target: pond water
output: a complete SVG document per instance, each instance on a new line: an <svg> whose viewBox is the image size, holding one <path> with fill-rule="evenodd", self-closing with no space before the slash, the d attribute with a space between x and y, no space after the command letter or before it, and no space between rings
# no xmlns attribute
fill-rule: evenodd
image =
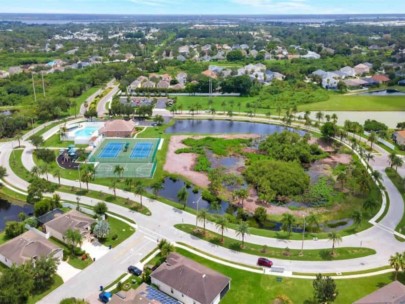
<svg viewBox="0 0 405 304"><path fill-rule="evenodd" d="M207 134L249 134L270 135L277 132L283 132L286 128L282 126L262 123L244 122L240 121L220 120L177 120L174 125L166 129L166 133L173 134L182 133ZM296 131L303 136L306 133L303 131ZM295 129L289 128L292 132Z"/></svg>
<svg viewBox="0 0 405 304"><path fill-rule="evenodd" d="M405 93L400 91L391 89L392 90L385 90L369 92L361 94L361 95L374 96L405 96Z"/></svg>
<svg viewBox="0 0 405 304"><path fill-rule="evenodd" d="M28 215L32 215L33 211L33 206L31 205L26 204L21 206L13 204L5 200L0 197L0 231L4 230L6 222L9 221L14 221L19 220L18 215L20 212L24 212Z"/></svg>

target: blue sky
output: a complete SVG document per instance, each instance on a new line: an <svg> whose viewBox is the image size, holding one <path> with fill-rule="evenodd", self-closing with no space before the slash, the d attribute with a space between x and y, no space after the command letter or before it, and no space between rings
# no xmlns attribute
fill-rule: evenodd
<svg viewBox="0 0 405 304"><path fill-rule="evenodd" d="M0 0L0 12L7 13L95 13L118 14L326 14L397 13L405 13L405 0Z"/></svg>

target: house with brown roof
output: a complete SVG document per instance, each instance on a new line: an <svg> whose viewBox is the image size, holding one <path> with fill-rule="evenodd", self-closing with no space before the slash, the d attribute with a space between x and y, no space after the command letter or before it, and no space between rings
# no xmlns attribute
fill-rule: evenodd
<svg viewBox="0 0 405 304"><path fill-rule="evenodd" d="M160 80L157 84L157 88L164 89L166 89L170 87L170 83L169 82L164 80Z"/></svg>
<svg viewBox="0 0 405 304"><path fill-rule="evenodd" d="M370 73L370 67L367 65L362 63L357 65L354 68L355 71L357 75L362 75Z"/></svg>
<svg viewBox="0 0 405 304"><path fill-rule="evenodd" d="M398 131L394 133L394 139L397 144L397 145L401 146L405 146L405 130L400 130L402 131Z"/></svg>
<svg viewBox="0 0 405 304"><path fill-rule="evenodd" d="M159 289L174 298L186 304L217 304L223 298L230 288L230 279L221 274L176 253L171 253L167 258L165 262L158 267L151 275L152 284L156 285Z"/></svg>
<svg viewBox="0 0 405 304"><path fill-rule="evenodd" d="M383 84L389 82L390 80L387 76L379 74L372 76L372 79L381 84Z"/></svg>
<svg viewBox="0 0 405 304"><path fill-rule="evenodd" d="M99 130L99 134L101 134L105 137L131 137L133 134L135 130L135 123L131 120L127 121L118 119L119 120L113 120L105 122L104 127Z"/></svg>
<svg viewBox="0 0 405 304"><path fill-rule="evenodd" d="M54 219L44 224L45 229L48 234L53 237L65 243L65 235L68 229L74 230L78 230L85 238L90 235L91 224L97 222L92 218L80 212L75 210L70 211L55 217Z"/></svg>
<svg viewBox="0 0 405 304"><path fill-rule="evenodd" d="M364 297L353 303L354 304L401 304L405 303L405 285L404 285L398 281L395 281L391 283Z"/></svg>
<svg viewBox="0 0 405 304"><path fill-rule="evenodd" d="M21 265L29 261L43 257L54 258L61 261L63 258L63 249L48 240L38 232L30 230L12 239L0 246L0 262L10 267L14 264L17 265Z"/></svg>
<svg viewBox="0 0 405 304"><path fill-rule="evenodd" d="M217 74L214 72L210 70L205 70L207 71L202 72L203 75L208 77L211 78L215 79L217 78Z"/></svg>
<svg viewBox="0 0 405 304"><path fill-rule="evenodd" d="M142 88L153 88L155 87L155 83L152 81L148 81L150 80L143 82L142 84Z"/></svg>

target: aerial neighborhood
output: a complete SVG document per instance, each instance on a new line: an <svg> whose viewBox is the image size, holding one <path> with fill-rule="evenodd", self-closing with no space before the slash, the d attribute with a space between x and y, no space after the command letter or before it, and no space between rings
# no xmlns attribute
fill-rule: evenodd
<svg viewBox="0 0 405 304"><path fill-rule="evenodd" d="M382 3L294 1L214 1L210 6L203 1L98 1L48 1L35 4L22 0L5 4L0 18L0 304L38 303L73 304L101 303L124 304L313 303L364 304L405 303L405 37L405 4L390 5ZM337 11L341 15L320 14Z"/></svg>

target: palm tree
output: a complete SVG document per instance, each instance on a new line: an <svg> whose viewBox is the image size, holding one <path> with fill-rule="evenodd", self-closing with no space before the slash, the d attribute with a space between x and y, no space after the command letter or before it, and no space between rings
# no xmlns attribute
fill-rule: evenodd
<svg viewBox="0 0 405 304"><path fill-rule="evenodd" d="M181 103L178 107L178 109L180 112L181 115L183 110L183 106Z"/></svg>
<svg viewBox="0 0 405 304"><path fill-rule="evenodd" d="M240 234L242 241L241 247L244 248L244 239L246 234L249 234L249 226L247 222L243 221L237 226L236 231L236 235L239 236Z"/></svg>
<svg viewBox="0 0 405 304"><path fill-rule="evenodd" d="M126 178L125 180L125 184L129 190L130 192L132 189L133 184L134 186L135 180L136 179L131 178Z"/></svg>
<svg viewBox="0 0 405 304"><path fill-rule="evenodd" d="M288 236L290 236L292 231L292 227L293 225L296 221L295 217L291 214L289 213L285 213L282 215L282 219L281 221L282 225L282 229L286 231L288 231Z"/></svg>
<svg viewBox="0 0 405 304"><path fill-rule="evenodd" d="M279 105L277 105L276 110L278 112L278 116L281 117L281 115L282 107Z"/></svg>
<svg viewBox="0 0 405 304"><path fill-rule="evenodd" d="M188 191L187 193L186 187L183 187L178 191L177 196L179 203L182 203L183 205L184 210L186 208L188 196Z"/></svg>
<svg viewBox="0 0 405 304"><path fill-rule="evenodd" d="M7 169L5 167L1 166L0 167L0 180L4 178L7 174Z"/></svg>
<svg viewBox="0 0 405 304"><path fill-rule="evenodd" d="M365 157L368 162L370 162L370 160L374 160L374 155L371 154L371 152L369 152L365 154Z"/></svg>
<svg viewBox="0 0 405 304"><path fill-rule="evenodd" d="M392 152L390 153L388 159L389 157L389 162L391 169L393 166L394 161L397 156L395 152Z"/></svg>
<svg viewBox="0 0 405 304"><path fill-rule="evenodd" d="M373 149L373 145L378 139L378 138L377 134L373 131L369 134L368 138L368 142L369 141L371 145L371 149Z"/></svg>
<svg viewBox="0 0 405 304"><path fill-rule="evenodd" d="M395 269L395 280L397 280L398 271L401 269L404 269L405 263L403 254L397 252L397 253L389 258L389 263L391 267Z"/></svg>
<svg viewBox="0 0 405 304"><path fill-rule="evenodd" d="M378 201L372 198L367 198L363 203L363 208L368 211L369 210L373 210L377 208L379 204L378 205Z"/></svg>
<svg viewBox="0 0 405 304"><path fill-rule="evenodd" d="M398 167L401 167L402 166L404 162L403 162L402 158L401 158L398 156L396 156L393 161L392 166L396 167L395 168L395 171L398 171Z"/></svg>
<svg viewBox="0 0 405 304"><path fill-rule="evenodd" d="M121 178L124 172L124 167L120 165L116 165L114 168L114 169L113 173L119 177Z"/></svg>
<svg viewBox="0 0 405 304"><path fill-rule="evenodd" d="M137 180L135 184L134 193L140 197L140 202L142 208L143 205L142 200L142 196L145 190L145 187L142 181L141 180Z"/></svg>
<svg viewBox="0 0 405 304"><path fill-rule="evenodd" d="M117 185L118 181L115 179L111 179L111 185L110 189L112 189L114 194L114 197L116 197L116 193Z"/></svg>
<svg viewBox="0 0 405 304"><path fill-rule="evenodd" d="M83 239L83 237L79 230L69 229L68 229L63 237L67 244L72 246L71 251L72 256L74 254L74 250L79 244L79 247L82 243Z"/></svg>
<svg viewBox="0 0 405 304"><path fill-rule="evenodd" d="M18 147L22 146L21 145L21 142L20 144L22 137L22 135L20 131L18 130L15 136L15 137L18 142Z"/></svg>
<svg viewBox="0 0 405 304"><path fill-rule="evenodd" d="M337 182L338 180L341 184L341 189L345 188L344 187L344 185L347 180L347 172L345 171L343 171L339 173L337 177Z"/></svg>
<svg viewBox="0 0 405 304"><path fill-rule="evenodd" d="M203 233L205 236L206 228L206 222L208 214L206 210L204 209L200 210L197 214L197 221L202 221L203 223Z"/></svg>
<svg viewBox="0 0 405 304"><path fill-rule="evenodd" d="M41 171L39 167L38 166L34 166L31 170L30 172L33 176L38 177L39 177L39 176L41 173Z"/></svg>
<svg viewBox="0 0 405 304"><path fill-rule="evenodd" d="M334 124L336 124L338 120L338 117L336 113L333 113L331 117L333 121Z"/></svg>
<svg viewBox="0 0 405 304"><path fill-rule="evenodd" d="M320 226L317 215L313 213L309 213L311 214L306 217L306 222L311 231L318 231Z"/></svg>
<svg viewBox="0 0 405 304"><path fill-rule="evenodd" d="M356 210L352 213L351 218L352 220L353 218L353 221L356 227L357 227L361 224L363 216L362 215L361 211L357 210Z"/></svg>
<svg viewBox="0 0 405 304"><path fill-rule="evenodd" d="M212 115L215 116L216 112L215 108L210 108L210 110L209 110Z"/></svg>
<svg viewBox="0 0 405 304"><path fill-rule="evenodd" d="M56 168L53 173L56 178L57 176L58 180L58 184L61 185L61 180L60 182L61 178L61 173L60 169Z"/></svg>
<svg viewBox="0 0 405 304"><path fill-rule="evenodd" d="M320 111L316 113L316 119L317 117L319 124L320 122L320 120L323 119L324 116L322 112L320 112Z"/></svg>
<svg viewBox="0 0 405 304"><path fill-rule="evenodd" d="M225 242L224 241L224 232L227 228L228 221L226 217L225 216L220 216L216 222L216 225L217 229L221 231L221 243Z"/></svg>
<svg viewBox="0 0 405 304"><path fill-rule="evenodd" d="M332 240L332 248L331 255L334 256L335 254L335 244L342 242L342 239L340 235L335 232L331 232L328 234L328 238L331 242Z"/></svg>
<svg viewBox="0 0 405 304"><path fill-rule="evenodd" d="M49 167L47 163L44 164L39 166L39 169L41 174L45 174L46 176L47 181L49 181L49 177L48 174L50 170L49 171Z"/></svg>
<svg viewBox="0 0 405 304"><path fill-rule="evenodd" d="M329 122L330 122L331 118L332 117L328 114L326 114L325 117L326 121Z"/></svg>
<svg viewBox="0 0 405 304"><path fill-rule="evenodd" d="M242 188L244 189L239 189L235 191L234 190L234 194L235 198L241 201L241 205L243 209L244 206L244 200L248 198L248 193L247 189Z"/></svg>
<svg viewBox="0 0 405 304"><path fill-rule="evenodd" d="M231 110L230 109L227 113L227 114L230 118L232 120L233 115L233 111Z"/></svg>
<svg viewBox="0 0 405 304"><path fill-rule="evenodd" d="M155 197L158 195L159 191L163 189L162 181L158 180L160 181L157 181L151 185L152 190Z"/></svg>
<svg viewBox="0 0 405 304"><path fill-rule="evenodd" d="M373 176L375 180L380 181L382 179L382 175L379 171L375 170L372 172L372 176Z"/></svg>

